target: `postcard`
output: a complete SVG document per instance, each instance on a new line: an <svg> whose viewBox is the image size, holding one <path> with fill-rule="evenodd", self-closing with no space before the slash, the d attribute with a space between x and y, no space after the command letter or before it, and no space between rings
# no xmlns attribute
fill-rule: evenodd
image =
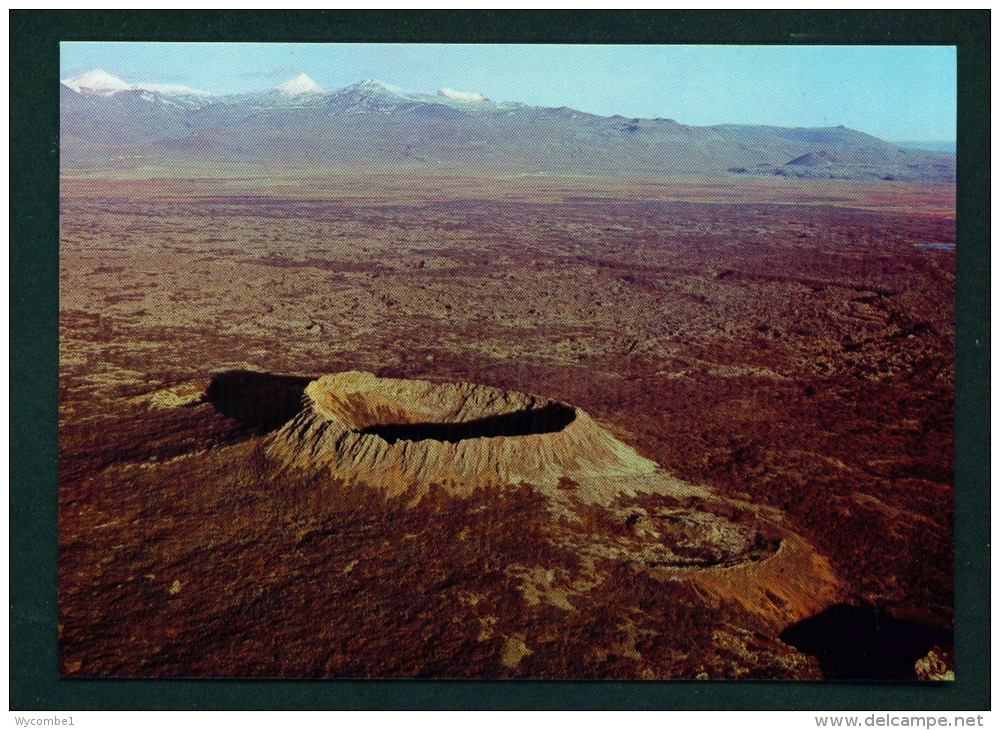
<svg viewBox="0 0 1000 730"><path fill-rule="evenodd" d="M560 678L954 680L953 609L955 438L956 51L954 46L720 46L63 42L60 47L59 436L59 673L65 677Z"/></svg>

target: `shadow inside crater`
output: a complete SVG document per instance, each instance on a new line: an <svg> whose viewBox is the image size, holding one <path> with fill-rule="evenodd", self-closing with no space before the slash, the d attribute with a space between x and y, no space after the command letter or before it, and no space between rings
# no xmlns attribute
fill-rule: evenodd
<svg viewBox="0 0 1000 730"><path fill-rule="evenodd" d="M218 412L239 422L242 427L254 433L263 434L280 428L303 409L303 396L305 388L313 379L308 377L276 375L244 370L233 370L214 374L202 401L211 403Z"/></svg>
<svg viewBox="0 0 1000 730"><path fill-rule="evenodd" d="M553 402L542 407L480 418L462 422L427 422L403 424L377 424L361 429L358 433L378 436L388 442L432 440L452 443L469 439L503 436L508 437L559 432L575 420L575 409L565 404Z"/></svg>
<svg viewBox="0 0 1000 730"><path fill-rule="evenodd" d="M953 640L953 632L924 626L895 618L868 608L842 604L836 604L815 615L802 620L786 628L779 637L781 641L818 658L825 679L904 680L917 679L914 663L936 645L950 644Z"/></svg>

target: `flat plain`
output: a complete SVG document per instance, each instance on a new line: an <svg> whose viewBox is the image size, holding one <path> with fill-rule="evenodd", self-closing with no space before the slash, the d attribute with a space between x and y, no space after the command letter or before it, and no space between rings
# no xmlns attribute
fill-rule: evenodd
<svg viewBox="0 0 1000 730"><path fill-rule="evenodd" d="M954 184L723 178L474 177L343 173L309 179L63 179L60 226L60 672L80 676L699 677L833 678L848 676L907 678L933 643L945 654L952 625L955 229ZM321 375L354 369L389 377L470 382L553 398L581 407L614 436L680 479L730 501L734 524L760 509L804 541L801 573L823 573L824 599L726 580L652 571L627 561L581 556L576 535L613 534L620 510L676 508L654 495L634 495L612 509L581 506L575 523L553 518L544 498L527 483L459 498L434 488L418 500L282 477L270 467L263 446L280 423L215 407L201 396L226 373L253 373L264 399ZM840 604L887 618L910 632L870 668L861 654L836 657L791 636L774 611L802 620ZM839 625L842 643L870 640L857 621Z"/></svg>

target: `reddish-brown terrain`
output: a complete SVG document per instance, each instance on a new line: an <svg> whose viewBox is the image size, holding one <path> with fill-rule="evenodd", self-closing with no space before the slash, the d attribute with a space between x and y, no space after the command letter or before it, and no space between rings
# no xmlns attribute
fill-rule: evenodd
<svg viewBox="0 0 1000 730"><path fill-rule="evenodd" d="M60 672L72 676L772 677L909 676L935 643L944 657L952 624L955 232L953 184L806 180L390 177L347 175L312 181L192 180L64 180L61 215L60 370ZM526 481L457 494L441 485L403 494L276 465L272 447L313 378L349 370L442 383L473 383L552 399L584 410L601 428L691 488L691 492L627 489L606 502L584 500L579 480L560 481L561 502ZM670 534L672 549L704 541L680 568L634 558L659 549ZM717 550L719 529L742 546L738 565ZM897 633L886 639L865 620L876 612ZM849 649L867 643L879 656Z"/></svg>

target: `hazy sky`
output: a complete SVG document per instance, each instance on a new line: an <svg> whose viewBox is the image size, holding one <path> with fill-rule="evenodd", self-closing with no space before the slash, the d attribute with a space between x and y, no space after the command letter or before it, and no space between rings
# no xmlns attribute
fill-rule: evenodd
<svg viewBox="0 0 1000 730"><path fill-rule="evenodd" d="M441 87L478 92L495 101L515 101L544 106L564 106L601 115L672 118L684 124L752 123L785 126L846 126L889 140L956 140L956 48L933 46L696 46L357 44L123 43L69 42L61 44L61 79L99 67L131 83L179 84L214 93L235 93L270 89L301 71L331 91L370 77L412 91L434 93Z"/></svg>

